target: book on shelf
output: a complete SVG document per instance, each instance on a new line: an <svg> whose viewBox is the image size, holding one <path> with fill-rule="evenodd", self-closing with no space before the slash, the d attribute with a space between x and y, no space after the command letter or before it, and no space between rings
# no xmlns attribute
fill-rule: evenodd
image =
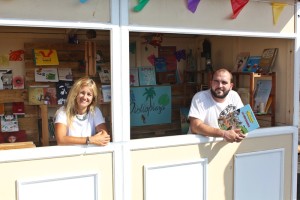
<svg viewBox="0 0 300 200"><path fill-rule="evenodd" d="M12 105L12 111L14 115L24 115L25 113L25 109L24 102L13 102Z"/></svg>
<svg viewBox="0 0 300 200"><path fill-rule="evenodd" d="M180 107L180 112L181 128L181 133L183 134L187 134L189 130L189 126L190 124L188 116L189 112L189 107Z"/></svg>
<svg viewBox="0 0 300 200"><path fill-rule="evenodd" d="M102 84L110 84L111 80L111 78L110 67L108 66L100 66L96 69L98 69L98 72L100 80Z"/></svg>
<svg viewBox="0 0 300 200"><path fill-rule="evenodd" d="M58 73L57 68L35 68L35 82L58 82Z"/></svg>
<svg viewBox="0 0 300 200"><path fill-rule="evenodd" d="M56 87L47 87L45 88L44 89L44 103L48 105L57 105L57 94Z"/></svg>
<svg viewBox="0 0 300 200"><path fill-rule="evenodd" d="M71 68L59 68L57 69L58 71L58 80L67 81L73 81L73 77Z"/></svg>
<svg viewBox="0 0 300 200"><path fill-rule="evenodd" d="M165 72L167 71L167 67L166 60L164 57L158 57L154 59L154 64L156 72Z"/></svg>
<svg viewBox="0 0 300 200"><path fill-rule="evenodd" d="M111 102L111 86L109 85L103 85L101 86L101 90L103 101L104 102Z"/></svg>
<svg viewBox="0 0 300 200"><path fill-rule="evenodd" d="M72 81L58 81L56 84L57 100L57 104L60 105L64 105L67 99L68 94L74 82Z"/></svg>
<svg viewBox="0 0 300 200"><path fill-rule="evenodd" d="M130 70L130 86L139 86L139 75L138 68L136 67L131 67Z"/></svg>
<svg viewBox="0 0 300 200"><path fill-rule="evenodd" d="M55 141L55 132L54 117L50 117L48 120L48 125L49 139L51 141Z"/></svg>
<svg viewBox="0 0 300 200"><path fill-rule="evenodd" d="M13 85L13 89L24 89L24 76L20 75L15 75L17 76L13 76L13 83L12 83Z"/></svg>
<svg viewBox="0 0 300 200"><path fill-rule="evenodd" d="M158 56L159 58L163 58L165 59L166 67L167 71L173 71L177 69L177 60L175 54L176 50L176 46L159 46L158 49Z"/></svg>
<svg viewBox="0 0 300 200"><path fill-rule="evenodd" d="M156 79L158 84L167 84L165 83L171 84L175 84L177 81L176 71L167 71L165 72L157 72L156 75Z"/></svg>
<svg viewBox="0 0 300 200"><path fill-rule="evenodd" d="M10 69L0 69L0 90L7 89L13 89L13 77L12 70Z"/></svg>
<svg viewBox="0 0 300 200"><path fill-rule="evenodd" d="M264 49L262 53L261 59L259 63L259 68L257 72L260 73L268 74L268 73L272 72L272 69L274 65L278 52L278 48L266 48L268 49Z"/></svg>
<svg viewBox="0 0 300 200"><path fill-rule="evenodd" d="M53 49L34 49L34 61L36 66L51 65L59 65L59 59L58 61L57 51Z"/></svg>
<svg viewBox="0 0 300 200"><path fill-rule="evenodd" d="M241 72L242 72L243 69L247 63L247 61L250 55L250 52L241 52L237 55L235 64L234 66L234 70L232 71Z"/></svg>
<svg viewBox="0 0 300 200"><path fill-rule="evenodd" d="M266 106L271 92L272 86L272 81L270 80L257 80L256 85L256 86L254 94L254 105L253 110L258 113L259 112L261 113L259 108L263 105L264 106Z"/></svg>
<svg viewBox="0 0 300 200"><path fill-rule="evenodd" d="M1 132L12 132L19 131L19 128L17 115L4 115L2 116L1 117Z"/></svg>
<svg viewBox="0 0 300 200"><path fill-rule="evenodd" d="M247 104L241 108L229 113L225 116L222 116L218 121L220 129L225 130L237 129L241 129L242 133L245 134L256 129L260 127L258 122L252 109L249 104Z"/></svg>
<svg viewBox="0 0 300 200"><path fill-rule="evenodd" d="M4 136L5 139L4 142L9 143L13 143L17 142L19 145L19 143L28 141L27 139L27 135L25 130L18 130L20 131L8 132L0 132L0 134Z"/></svg>
<svg viewBox="0 0 300 200"><path fill-rule="evenodd" d="M269 96L267 103L265 107L265 113L268 113L273 100L273 97L271 96Z"/></svg>
<svg viewBox="0 0 300 200"><path fill-rule="evenodd" d="M251 103L249 102L250 100L250 95L249 88L237 88L237 92L239 95L244 105Z"/></svg>
<svg viewBox="0 0 300 200"><path fill-rule="evenodd" d="M28 101L29 105L44 105L42 104L51 105L57 105L56 87L50 87L45 85L41 85L39 86L30 86L28 89Z"/></svg>
<svg viewBox="0 0 300 200"><path fill-rule="evenodd" d="M139 80L140 86L155 85L156 85L156 80L155 67L153 66L140 66L139 68L138 66L139 72Z"/></svg>
<svg viewBox="0 0 300 200"><path fill-rule="evenodd" d="M261 56L249 56L249 57L246 64L243 69L242 72L256 72L259 67L259 63L261 58Z"/></svg>

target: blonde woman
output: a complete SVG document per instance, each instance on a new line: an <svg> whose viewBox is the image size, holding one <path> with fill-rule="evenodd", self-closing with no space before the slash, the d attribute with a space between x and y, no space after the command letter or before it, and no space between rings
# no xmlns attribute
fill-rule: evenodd
<svg viewBox="0 0 300 200"><path fill-rule="evenodd" d="M97 107L98 89L94 81L88 77L84 77L77 80L73 85L69 92L65 105L58 109L55 115L55 134L58 146L59 145L86 144L93 144L101 146L107 145L110 141L110 136L108 133L104 118L99 108Z"/></svg>

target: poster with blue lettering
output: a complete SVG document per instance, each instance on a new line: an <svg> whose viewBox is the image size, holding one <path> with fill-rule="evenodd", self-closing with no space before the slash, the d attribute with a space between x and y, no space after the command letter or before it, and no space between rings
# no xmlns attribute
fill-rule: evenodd
<svg viewBox="0 0 300 200"><path fill-rule="evenodd" d="M152 86L150 87L134 87L130 88L130 110L131 126L141 126L159 124L171 123L171 86Z"/></svg>

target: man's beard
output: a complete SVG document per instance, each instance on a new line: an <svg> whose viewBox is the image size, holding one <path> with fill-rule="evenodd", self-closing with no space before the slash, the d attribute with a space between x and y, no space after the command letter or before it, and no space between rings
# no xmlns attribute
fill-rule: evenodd
<svg viewBox="0 0 300 200"><path fill-rule="evenodd" d="M227 96L230 91L231 90L223 91L223 94L221 95L217 93L214 91L213 90L211 87L211 92L212 96L216 98L223 99Z"/></svg>

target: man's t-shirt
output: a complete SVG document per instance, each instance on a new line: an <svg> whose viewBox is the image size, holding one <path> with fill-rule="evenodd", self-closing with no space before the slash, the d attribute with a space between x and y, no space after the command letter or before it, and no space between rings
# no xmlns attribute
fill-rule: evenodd
<svg viewBox="0 0 300 200"><path fill-rule="evenodd" d="M218 121L219 118L239 108L243 107L243 104L240 97L236 91L230 90L230 91L225 99L225 102L221 103L216 102L212 97L210 89L209 90L201 91L195 94L192 100L192 101L189 113L189 117L192 117L197 118L201 120L206 124L213 127L218 128L219 128ZM188 133L191 133L190 129Z"/></svg>

